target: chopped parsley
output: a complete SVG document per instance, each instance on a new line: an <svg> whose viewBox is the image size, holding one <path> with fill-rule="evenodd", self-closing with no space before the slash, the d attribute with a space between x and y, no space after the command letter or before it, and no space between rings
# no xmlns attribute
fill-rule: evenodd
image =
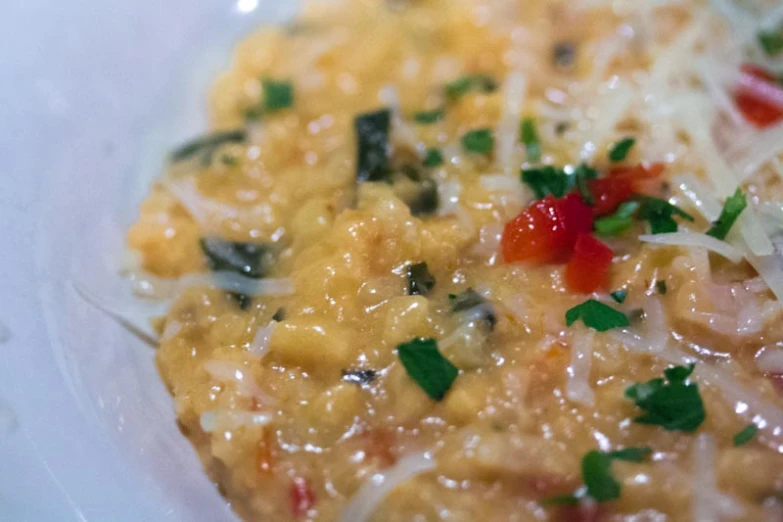
<svg viewBox="0 0 783 522"><path fill-rule="evenodd" d="M628 291L627 289L623 289L612 292L610 295L613 300L618 303L623 303L627 297Z"/></svg>
<svg viewBox="0 0 783 522"><path fill-rule="evenodd" d="M717 220L713 223L711 228L705 233L720 240L724 240L737 219L747 206L747 202L745 194L738 188L733 195L727 198Z"/></svg>
<svg viewBox="0 0 783 522"><path fill-rule="evenodd" d="M494 308L491 303L472 288L469 288L458 295L448 294L452 312L457 313L471 311L471 316L486 323L490 329L494 328L497 319L495 313Z"/></svg>
<svg viewBox="0 0 783 522"><path fill-rule="evenodd" d="M357 178L359 182L370 181L382 181L389 175L389 158L390 148L389 143L390 121L390 112L387 108L376 111L362 114L356 117L354 124L357 137Z"/></svg>
<svg viewBox="0 0 783 522"><path fill-rule="evenodd" d="M758 35L758 39L759 43L766 54L771 57L779 55L783 50L783 29L777 31L761 32Z"/></svg>
<svg viewBox="0 0 783 522"><path fill-rule="evenodd" d="M432 214L437 210L439 202L438 189L436 182L431 179L425 179L420 182L415 196L406 201L413 216L424 216Z"/></svg>
<svg viewBox="0 0 783 522"><path fill-rule="evenodd" d="M665 295L667 292L667 285L665 280L656 280L655 284L657 290L660 295Z"/></svg>
<svg viewBox="0 0 783 522"><path fill-rule="evenodd" d="M498 87L497 82L491 76L484 74L474 74L463 76L447 84L445 87L446 96L453 101L472 91L487 93L494 92Z"/></svg>
<svg viewBox="0 0 783 522"><path fill-rule="evenodd" d="M434 287L436 282L434 276L430 273L426 262L423 262L409 265L407 269L408 291L408 295L420 295L425 296L429 294Z"/></svg>
<svg viewBox="0 0 783 522"><path fill-rule="evenodd" d="M281 307L277 309L277 311L273 314L272 319L276 322L280 322L284 320L286 315L285 312L284 308Z"/></svg>
<svg viewBox="0 0 783 522"><path fill-rule="evenodd" d="M614 459L637 463L642 462L648 458L653 451L647 447L630 447L619 450L608 452L607 455Z"/></svg>
<svg viewBox="0 0 783 522"><path fill-rule="evenodd" d="M521 124L521 140L525 147L527 159L531 162L535 163L541 160L541 145L536 127L536 121L532 118L525 118Z"/></svg>
<svg viewBox="0 0 783 522"><path fill-rule="evenodd" d="M468 133L464 134L461 141L464 149L469 152L487 155L492 152L494 145L494 139L491 130L487 128L468 131Z"/></svg>
<svg viewBox="0 0 783 522"><path fill-rule="evenodd" d="M422 111L415 113L413 118L416 123L425 125L432 124L436 123L444 118L445 113L443 109L435 109L428 111Z"/></svg>
<svg viewBox="0 0 783 522"><path fill-rule="evenodd" d="M272 263L272 253L268 245L227 241L216 238L202 238L200 244L211 270L216 271L228 271L252 278L260 278L264 276Z"/></svg>
<svg viewBox="0 0 783 522"><path fill-rule="evenodd" d="M584 164L579 164L572 172L549 165L535 168L521 170L521 180L531 187L538 200L550 194L557 198L562 197L576 188L589 205L594 198L588 188L588 181L596 178L598 174L596 170Z"/></svg>
<svg viewBox="0 0 783 522"><path fill-rule="evenodd" d="M754 438L758 430L757 426L755 424L751 423L734 435L733 440L733 446L740 446L745 444Z"/></svg>
<svg viewBox="0 0 783 522"><path fill-rule="evenodd" d="M632 147L634 146L636 142L635 138L627 137L618 142L614 144L610 150L609 155L609 159L613 162L619 162L625 160Z"/></svg>
<svg viewBox="0 0 783 522"><path fill-rule="evenodd" d="M246 118L252 120L258 119L265 114L270 114L292 106L294 99L294 90L291 82L274 80L269 78L264 78L262 81L262 87L263 95L261 101L256 105L248 109L245 114Z"/></svg>
<svg viewBox="0 0 783 522"><path fill-rule="evenodd" d="M435 148L429 148L426 153L425 157L422 161L422 165L426 167L436 167L442 165L444 160L442 154L439 149Z"/></svg>
<svg viewBox="0 0 783 522"><path fill-rule="evenodd" d="M241 143L245 141L247 137L247 132L243 129L219 132L195 139L182 145L174 150L170 155L171 162L178 162L191 159L200 155L208 163L211 159L215 151L221 146L230 143Z"/></svg>
<svg viewBox="0 0 783 522"><path fill-rule="evenodd" d="M594 199L588 185L588 181L596 179L598 176L597 170L583 163L581 163L574 171L573 177L577 190L587 204L592 206L594 203Z"/></svg>
<svg viewBox="0 0 783 522"><path fill-rule="evenodd" d="M418 338L406 343L399 344L397 348L400 360L408 375L433 399L437 401L442 400L458 375L458 369L439 352L436 340Z"/></svg>
<svg viewBox="0 0 783 522"><path fill-rule="evenodd" d="M667 430L677 430L685 432L693 432L701 425L706 416L702 400L696 383L688 382L688 378L693 371L695 365L691 364L687 367L675 366L664 370L665 379L657 378L644 383L637 383L630 386L625 390L625 397L634 401L637 407L644 410L644 414L635 418L634 422L644 424L660 426Z"/></svg>
<svg viewBox="0 0 783 522"><path fill-rule="evenodd" d="M629 230L633 225L634 216L640 207L640 203L633 201L628 201L619 205L615 213L595 220L594 227L598 234L606 236L617 236Z"/></svg>
<svg viewBox="0 0 783 522"><path fill-rule="evenodd" d="M573 493L569 493L557 495L543 500L539 503L543 506L576 506L579 502L579 496Z"/></svg>
<svg viewBox="0 0 783 522"><path fill-rule="evenodd" d="M600 332L603 332L615 328L629 326L629 321L626 315L615 309L594 299L590 299L568 310L565 315L566 325L570 326L579 319L588 327Z"/></svg>
<svg viewBox="0 0 783 522"><path fill-rule="evenodd" d="M343 381L364 386L372 383L377 376L377 371L370 369L343 369L341 373Z"/></svg>
<svg viewBox="0 0 783 522"><path fill-rule="evenodd" d="M640 205L638 217L643 220L647 221L650 225L652 234L676 232L678 226L673 216L678 216L689 221L694 221L693 217L676 206L663 199L645 196L640 196Z"/></svg>

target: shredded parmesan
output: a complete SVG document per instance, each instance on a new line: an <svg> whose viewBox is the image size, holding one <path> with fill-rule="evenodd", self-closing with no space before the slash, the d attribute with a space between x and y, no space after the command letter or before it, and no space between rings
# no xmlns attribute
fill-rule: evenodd
<svg viewBox="0 0 783 522"><path fill-rule="evenodd" d="M591 406L594 405L594 394L590 385L589 376L592 360L592 353L595 334L592 329L584 328L581 327L573 332L571 342L571 362L567 370L568 381L567 382L567 396L570 400Z"/></svg>
<svg viewBox="0 0 783 522"><path fill-rule="evenodd" d="M519 138L519 125L527 87L527 81L525 75L520 72L514 71L507 76L504 87L504 111L497 127L497 143L496 164L507 173L515 171L519 168L519 164L513 161L515 149Z"/></svg>
<svg viewBox="0 0 783 522"><path fill-rule="evenodd" d="M261 359L269 352L271 338L274 330L277 324L275 321L271 321L266 327L260 327L257 329L253 339L249 346L249 350L252 355Z"/></svg>
<svg viewBox="0 0 783 522"><path fill-rule="evenodd" d="M638 236L640 240L651 244L658 245L689 247L701 247L718 254L735 263L740 262L744 257L742 252L725 242L704 234L692 232L675 232L668 233L645 235Z"/></svg>

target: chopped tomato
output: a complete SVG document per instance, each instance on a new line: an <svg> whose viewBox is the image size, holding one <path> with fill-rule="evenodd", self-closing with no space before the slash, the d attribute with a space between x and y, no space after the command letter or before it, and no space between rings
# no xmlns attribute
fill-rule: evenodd
<svg viewBox="0 0 783 522"><path fill-rule="evenodd" d="M565 269L565 282L569 291L587 294L594 292L603 285L611 265L614 254L609 247L589 234L583 232L578 238L574 248L574 252Z"/></svg>
<svg viewBox="0 0 783 522"><path fill-rule="evenodd" d="M592 211L579 195L571 193L558 200L550 195L533 203L505 226L501 245L505 262L527 261L537 263L561 262L568 259L578 234L592 229Z"/></svg>
<svg viewBox="0 0 783 522"><path fill-rule="evenodd" d="M313 506L316 500L314 491L312 489L308 480L301 477L297 477L293 479L289 494L292 512L295 518L304 516Z"/></svg>
<svg viewBox="0 0 783 522"><path fill-rule="evenodd" d="M657 163L645 164L640 164L629 167L614 167L608 171L608 175L610 178L617 179L626 179L632 182L653 178L656 178L663 173L665 166L663 163L655 162Z"/></svg>
<svg viewBox="0 0 783 522"><path fill-rule="evenodd" d="M594 198L594 203L592 209L593 215L598 217L610 214L614 212L620 204L629 199L634 192L632 183L629 179L623 178L615 178L607 177L593 180L589 182L588 186Z"/></svg>
<svg viewBox="0 0 783 522"><path fill-rule="evenodd" d="M783 87L779 86L774 75L765 69L754 65L744 64L741 68L742 74L739 86L735 92L735 100L738 107L746 119L756 127L763 128L770 126L783 120Z"/></svg>

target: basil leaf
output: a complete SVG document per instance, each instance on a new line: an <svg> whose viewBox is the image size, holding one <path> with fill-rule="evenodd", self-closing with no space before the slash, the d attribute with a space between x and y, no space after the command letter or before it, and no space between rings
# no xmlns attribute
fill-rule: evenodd
<svg viewBox="0 0 783 522"><path fill-rule="evenodd" d="M433 399L437 401L442 400L458 375L458 369L439 352L435 339L418 339L398 345L398 355L408 375Z"/></svg>
<svg viewBox="0 0 783 522"><path fill-rule="evenodd" d="M343 369L341 373L343 381L364 386L372 383L377 376L377 371L370 369Z"/></svg>
<svg viewBox="0 0 783 522"><path fill-rule="evenodd" d="M610 295L615 302L620 303L620 304L624 302L627 296L629 290L623 289L619 290L611 293Z"/></svg>
<svg viewBox="0 0 783 522"><path fill-rule="evenodd" d="M633 225L634 214L638 211L640 204L635 201L628 201L619 205L614 214L594 220L594 228L598 234L606 236L617 236L629 230Z"/></svg>
<svg viewBox="0 0 783 522"><path fill-rule="evenodd" d="M425 296L429 294L434 287L436 282L434 276L430 273L426 262L423 262L415 264L409 265L407 269L408 289L408 295L420 295Z"/></svg>
<svg viewBox="0 0 783 522"><path fill-rule="evenodd" d="M498 86L496 81L491 76L484 74L473 74L461 77L449 83L445 86L446 96L453 101L461 97L471 91L476 91L486 93L494 92Z"/></svg>
<svg viewBox="0 0 783 522"><path fill-rule="evenodd" d="M210 160L216 149L221 146L230 143L240 143L245 142L247 135L245 129L238 129L229 131L219 132L193 140L184 144L173 151L170 155L171 162L178 162L190 159L197 155L202 154Z"/></svg>
<svg viewBox="0 0 783 522"><path fill-rule="evenodd" d="M647 447L630 447L619 450L608 452L607 455L613 459L639 463L644 461L653 451Z"/></svg>
<svg viewBox="0 0 783 522"><path fill-rule="evenodd" d="M758 430L757 426L751 423L734 435L733 439L733 443L734 447L743 445L753 439L756 434Z"/></svg>
<svg viewBox="0 0 783 522"><path fill-rule="evenodd" d="M609 159L613 162L619 162L625 160L632 147L636 144L636 139L628 137L614 144L609 153Z"/></svg>
<svg viewBox="0 0 783 522"><path fill-rule="evenodd" d="M760 45L766 54L771 57L779 55L783 50L783 29L777 31L761 32L758 35L758 40Z"/></svg>
<svg viewBox="0 0 783 522"><path fill-rule="evenodd" d="M422 161L422 165L426 167L434 167L438 166L442 164L444 160L442 154L439 149L435 148L431 148L427 150L425 158Z"/></svg>
<svg viewBox="0 0 783 522"><path fill-rule="evenodd" d="M245 113L245 117L250 120L255 120L260 118L265 114L270 114L292 106L294 99L294 92L292 83L287 81L280 81L268 78L262 78L262 98L258 104L248 109Z"/></svg>
<svg viewBox="0 0 783 522"><path fill-rule="evenodd" d="M412 216L425 216L433 214L437 210L439 203L438 187L434 180L426 179L420 183L416 197L407 202Z"/></svg>
<svg viewBox="0 0 783 522"><path fill-rule="evenodd" d="M250 278L261 278L266 274L272 263L272 252L267 245L227 241L216 238L201 238L200 245L206 257L209 266L212 271L231 271Z"/></svg>
<svg viewBox="0 0 783 522"><path fill-rule="evenodd" d="M389 143L390 121L390 112L387 108L372 112L363 114L356 117L354 123L357 139L357 180L361 182L370 181L381 181L387 178L389 174L389 161L390 147Z"/></svg>
<svg viewBox="0 0 783 522"><path fill-rule="evenodd" d="M471 312L471 316L486 323L490 329L494 328L496 321L496 316L494 308L490 302L471 288L457 295L449 294L449 297L452 313Z"/></svg>
<svg viewBox="0 0 783 522"><path fill-rule="evenodd" d="M527 159L531 162L535 163L541 160L541 145L537 131L535 120L532 118L525 118L522 122L520 132L521 130L521 140L525 147Z"/></svg>
<svg viewBox="0 0 783 522"><path fill-rule="evenodd" d="M532 188L537 200L543 198L550 194L556 198L561 198L575 187L574 177L567 175L564 171L548 165L537 168L525 169L521 171L521 180Z"/></svg>
<svg viewBox="0 0 783 522"><path fill-rule="evenodd" d="M611 456L596 450L592 450L585 454L582 460L582 476L586 486L588 495L600 502L610 501L619 498L621 489L619 484L612 474L611 469Z"/></svg>
<svg viewBox="0 0 783 522"><path fill-rule="evenodd" d="M575 170L573 175L577 189L579 193L588 205L594 205L594 199L588 185L588 181L598 178L598 171L582 163Z"/></svg>
<svg viewBox="0 0 783 522"><path fill-rule="evenodd" d="M568 310L565 315L567 326L571 326L576 320L581 319L585 325L597 331L602 332L615 328L629 326L629 322L627 316L621 312L592 298L583 303Z"/></svg>
<svg viewBox="0 0 783 522"><path fill-rule="evenodd" d="M673 232L677 232L677 223L672 216L678 216L689 221L694 221L693 217L677 207L662 199L644 196L640 196L640 207L638 217L649 222L651 227L651 233L655 234Z"/></svg>
<svg viewBox="0 0 783 522"><path fill-rule="evenodd" d="M462 138L462 145L465 150L469 152L486 155L492 152L494 145L494 139L491 130L487 128L468 131Z"/></svg>
<svg viewBox="0 0 783 522"><path fill-rule="evenodd" d="M436 123L444 118L445 112L442 108L440 109L436 109L429 111L422 111L415 113L413 118L416 123L425 125L432 124Z"/></svg>
<svg viewBox="0 0 783 522"><path fill-rule="evenodd" d="M745 194L738 187L734 194L726 199L724 205L718 218L713 224L706 234L721 240L724 240L737 219L747 206L747 202Z"/></svg>
<svg viewBox="0 0 783 522"><path fill-rule="evenodd" d="M638 423L660 426L667 430L676 430L686 432L693 432L702 424L706 415L697 384L686 382L693 370L694 364L687 367L675 366L664 371L665 379L654 379L644 383L637 383L628 387L625 391L625 397L634 401L639 408L646 412L633 420Z"/></svg>

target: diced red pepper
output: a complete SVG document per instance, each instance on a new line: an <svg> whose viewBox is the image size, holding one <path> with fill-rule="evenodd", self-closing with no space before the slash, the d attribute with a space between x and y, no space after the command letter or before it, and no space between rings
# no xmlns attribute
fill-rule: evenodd
<svg viewBox="0 0 783 522"><path fill-rule="evenodd" d="M655 162L657 163L645 164L640 164L628 167L628 166L613 167L608 172L608 177L615 179L624 179L633 182L639 181L647 179L656 178L663 173L665 166L663 163Z"/></svg>
<svg viewBox="0 0 783 522"><path fill-rule="evenodd" d="M568 259L578 234L592 229L592 211L578 194L569 194L562 198L556 199L550 195L533 203L505 226L501 245L504 258L506 262L526 261L536 263L562 262Z"/></svg>
<svg viewBox="0 0 783 522"><path fill-rule="evenodd" d="M606 245L589 234L583 232L578 238L574 248L574 252L565 269L565 283L569 291L586 294L594 292L604 284L614 256L613 251Z"/></svg>
<svg viewBox="0 0 783 522"><path fill-rule="evenodd" d="M290 489L290 497L291 509L294 517L297 518L304 516L314 506L316 499L315 494L310 485L309 481L302 477L297 477L293 479Z"/></svg>
<svg viewBox="0 0 783 522"><path fill-rule="evenodd" d="M741 68L742 75L741 84L735 92L735 102L745 118L756 127L763 128L770 126L783 120L783 107L779 101L783 101L783 88L777 84L775 76L770 72L760 67L748 64L744 64ZM780 103L774 103L772 99L777 99ZM767 92L766 97L760 94Z"/></svg>
<svg viewBox="0 0 783 522"><path fill-rule="evenodd" d="M614 212L620 204L628 200L632 194L649 192L645 184L661 175L664 169L664 163L653 163L648 165L641 164L633 166L627 166L615 167L609 170L607 177L592 180L588 182L588 186L594 198L593 215L597 217L608 215Z"/></svg>

